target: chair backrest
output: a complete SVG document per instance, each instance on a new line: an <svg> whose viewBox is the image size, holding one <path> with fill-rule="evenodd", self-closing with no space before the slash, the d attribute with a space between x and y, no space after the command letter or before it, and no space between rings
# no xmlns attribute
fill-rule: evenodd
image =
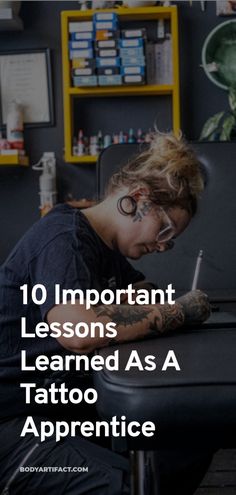
<svg viewBox="0 0 236 495"><path fill-rule="evenodd" d="M104 194L106 186L111 175L124 165L126 164L129 159L143 149L143 145L135 144L118 144L116 145L111 145L103 150L99 157L97 164L97 195L98 199L102 198Z"/></svg>
<svg viewBox="0 0 236 495"><path fill-rule="evenodd" d="M177 239L174 250L163 254L156 254L144 256L141 260L133 263L135 267L142 270L148 279L156 282L161 287L171 283L176 290L190 290L196 261L200 249L203 249L203 259L199 281L199 288L206 290L213 296L226 297L236 296L236 143L196 143L192 145L196 152L199 159L206 169L208 176L208 184L200 200L198 213L184 233ZM140 144L116 144L107 148L101 153L97 167L98 198L102 198L109 177L129 160L131 156L137 154L140 150Z"/></svg>

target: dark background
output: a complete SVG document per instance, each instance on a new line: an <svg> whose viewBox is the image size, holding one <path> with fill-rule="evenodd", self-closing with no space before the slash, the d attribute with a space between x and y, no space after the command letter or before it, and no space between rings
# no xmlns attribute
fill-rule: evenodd
<svg viewBox="0 0 236 495"><path fill-rule="evenodd" d="M38 161L44 151L55 151L57 160L57 185L59 201L63 201L71 194L74 198L95 197L96 187L95 164L77 165L63 163L63 123L62 90L60 11L64 10L77 9L79 3L68 1L37 1L29 2L24 1L21 7L20 15L24 23L24 30L20 32L0 32L0 51L23 49L35 49L48 47L51 51L53 91L55 116L55 125L51 127L25 129L25 148L30 158L31 165ZM182 130L189 140L197 140L202 126L208 117L220 110L227 108L227 93L212 84L206 76L201 66L201 51L204 40L210 31L219 23L224 22L226 18L216 16L216 6L214 1L206 1L206 11L202 13L199 1L194 1L192 6L187 2L177 2L179 7L179 16L181 103ZM0 166L0 226L1 230L0 253L0 263L4 260L10 249L33 222L39 218L38 172L21 168ZM114 99L99 99L92 101L85 99L80 104L82 114L96 125L105 121L108 128L119 130L126 127L153 126L153 118L157 117L157 122L163 130L169 130L171 126L170 99L166 97L155 97L147 98L141 97Z"/></svg>

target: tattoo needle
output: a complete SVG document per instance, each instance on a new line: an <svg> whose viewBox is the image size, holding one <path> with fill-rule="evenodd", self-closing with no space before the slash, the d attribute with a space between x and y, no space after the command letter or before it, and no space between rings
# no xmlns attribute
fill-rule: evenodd
<svg viewBox="0 0 236 495"><path fill-rule="evenodd" d="M200 250L197 258L196 263L193 279L191 290L195 290L197 287L200 270L202 260L203 256L203 250Z"/></svg>

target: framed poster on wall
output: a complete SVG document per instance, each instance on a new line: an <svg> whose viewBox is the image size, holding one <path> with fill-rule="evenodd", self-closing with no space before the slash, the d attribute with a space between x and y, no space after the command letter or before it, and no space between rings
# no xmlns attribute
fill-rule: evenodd
<svg viewBox="0 0 236 495"><path fill-rule="evenodd" d="M15 51L0 53L0 118L1 126L6 125L7 116L11 102L15 101L22 106L24 115L24 124L31 127L38 126L49 126L54 124L53 100L50 53L50 49L27 50Z"/></svg>

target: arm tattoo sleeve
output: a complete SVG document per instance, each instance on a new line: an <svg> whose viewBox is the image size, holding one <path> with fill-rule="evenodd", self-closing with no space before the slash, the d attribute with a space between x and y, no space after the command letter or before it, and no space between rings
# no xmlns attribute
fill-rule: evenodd
<svg viewBox="0 0 236 495"><path fill-rule="evenodd" d="M97 316L106 316L112 319L112 321L118 325L122 325L126 326L141 322L145 319L147 319L152 310L142 307L124 305L122 306L112 306L114 307L103 306L95 307L94 310Z"/></svg>
<svg viewBox="0 0 236 495"><path fill-rule="evenodd" d="M154 336L154 334L159 335L168 332L177 328L184 324L184 312L179 305L170 305L166 304L163 306L159 305L159 310L161 317L155 316L154 321L150 326L150 331Z"/></svg>
<svg viewBox="0 0 236 495"><path fill-rule="evenodd" d="M147 306L143 307L123 305L124 306L98 306L93 309L98 317L104 316L109 318L118 325L125 327L131 326L135 326L139 324L146 326L146 329L144 333L140 332L135 338L144 338L145 336L159 336L164 333L175 329L181 326L184 321L184 312L180 304L172 305L167 304L163 305L158 305L158 311L154 311L157 307ZM112 340L111 344L120 339L117 338Z"/></svg>
<svg viewBox="0 0 236 495"><path fill-rule="evenodd" d="M209 300L207 295L199 290L195 290L188 293L182 296L176 300L183 308L185 316L185 323L201 323L207 319L210 315L211 310Z"/></svg>

